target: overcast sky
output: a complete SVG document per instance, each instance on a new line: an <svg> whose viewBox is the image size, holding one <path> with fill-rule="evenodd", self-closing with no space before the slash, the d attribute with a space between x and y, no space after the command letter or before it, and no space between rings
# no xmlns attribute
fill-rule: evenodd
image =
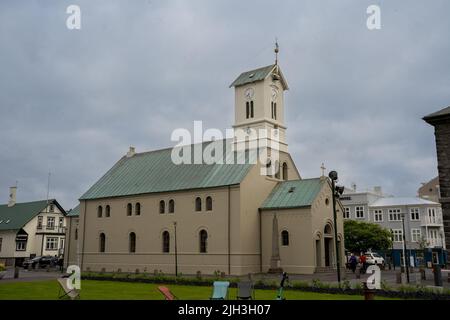
<svg viewBox="0 0 450 320"><path fill-rule="evenodd" d="M224 130L234 123L234 90L227 87L241 72L274 63L273 44L276 36L280 44L280 64L290 87L286 94L286 120L289 149L303 178L319 176L321 163L339 172L341 183L349 186L354 181L361 190L380 184L386 192L399 196L414 196L421 183L438 175L433 128L420 119L424 116L450 105L450 4L449 0L419 1L316 1L215 1L119 0L97 1L3 1L0 6L0 203L7 203L9 187L18 181L18 202L46 199L48 171L51 171L50 197L56 198L67 210L77 204L77 199L125 153L130 145L136 146L138 152L173 146L169 136L175 128L193 128L193 120L204 120L204 127ZM381 30L367 30L367 8L371 3L381 6ZM81 30L68 30L66 9L72 3L81 7Z"/></svg>

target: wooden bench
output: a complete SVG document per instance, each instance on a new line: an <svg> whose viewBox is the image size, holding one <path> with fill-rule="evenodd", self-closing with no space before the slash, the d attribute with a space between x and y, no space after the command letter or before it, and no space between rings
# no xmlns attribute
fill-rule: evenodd
<svg viewBox="0 0 450 320"><path fill-rule="evenodd" d="M69 298L72 300L78 299L80 298L80 294L79 290L75 289L69 289L67 285L67 282L68 278L58 278L57 280L60 286L59 292L58 295L59 299ZM65 292L62 295L61 291Z"/></svg>

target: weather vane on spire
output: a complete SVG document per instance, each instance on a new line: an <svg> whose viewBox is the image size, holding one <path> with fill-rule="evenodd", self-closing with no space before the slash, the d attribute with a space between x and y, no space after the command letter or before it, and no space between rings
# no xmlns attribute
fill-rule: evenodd
<svg viewBox="0 0 450 320"><path fill-rule="evenodd" d="M276 58L275 61L276 66L278 63L278 59L279 47L278 42L276 37L275 48L274 50Z"/></svg>

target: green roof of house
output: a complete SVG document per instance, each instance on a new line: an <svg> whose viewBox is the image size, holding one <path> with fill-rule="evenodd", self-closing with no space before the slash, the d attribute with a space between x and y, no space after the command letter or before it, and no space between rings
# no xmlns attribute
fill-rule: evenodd
<svg viewBox="0 0 450 320"><path fill-rule="evenodd" d="M284 209L306 207L310 206L321 190L323 185L326 181L319 178L314 178L312 179L294 180L281 182L277 185L261 206L261 209L265 210L276 209Z"/></svg>
<svg viewBox="0 0 450 320"><path fill-rule="evenodd" d="M260 81L265 79L273 69L276 66L273 64L271 65L241 73L237 79L229 86L231 87L236 86L240 86L245 84Z"/></svg>
<svg viewBox="0 0 450 320"><path fill-rule="evenodd" d="M165 149L142 153L138 153L130 157L124 156L79 199L84 200L142 194L176 191L191 189L209 188L239 184L248 173L253 164L227 164L229 159L237 156L231 149L232 140L228 140L220 140L198 144L204 151L204 147L219 148L222 144L224 164L174 164L171 158L172 148ZM194 145L189 145L190 146L192 158L194 154ZM244 154L239 153L238 157L243 158Z"/></svg>
<svg viewBox="0 0 450 320"><path fill-rule="evenodd" d="M79 205L77 205L77 206L68 212L67 213L66 217L72 217L79 216L80 210Z"/></svg>
<svg viewBox="0 0 450 320"><path fill-rule="evenodd" d="M41 212L48 204L52 200L46 201L48 200L42 200L40 201L29 202L23 203L17 203L13 206L9 208L7 204L3 205L0 205L0 230L15 230L20 229L24 226L33 218Z"/></svg>

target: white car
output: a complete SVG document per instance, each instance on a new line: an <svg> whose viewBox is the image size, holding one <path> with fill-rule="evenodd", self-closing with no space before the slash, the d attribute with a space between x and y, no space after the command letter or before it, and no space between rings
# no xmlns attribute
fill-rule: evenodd
<svg viewBox="0 0 450 320"><path fill-rule="evenodd" d="M374 265L374 264L379 265L384 265L385 262L383 257L376 253L370 252L368 252L364 254L366 258L366 263Z"/></svg>

